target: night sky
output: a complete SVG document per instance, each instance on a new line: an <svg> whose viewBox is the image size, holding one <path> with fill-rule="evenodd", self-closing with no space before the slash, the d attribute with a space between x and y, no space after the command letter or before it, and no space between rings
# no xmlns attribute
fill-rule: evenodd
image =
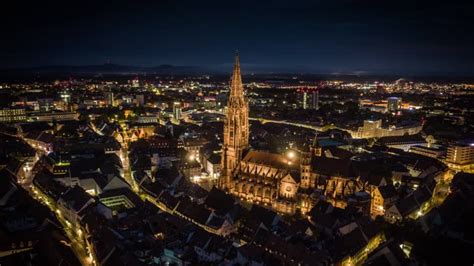
<svg viewBox="0 0 474 266"><path fill-rule="evenodd" d="M78 65L111 63L140 66L153 66L167 64L213 68L229 68L236 48L240 51L243 69L254 71L296 71L316 73L366 73L430 75L474 75L474 1L450 0L438 5L435 1L348 0L302 1L226 1L146 1L140 0L128 1L72 0L68 1L13 1L13 6L3 6L0 16L0 67L4 68L52 65Z"/></svg>

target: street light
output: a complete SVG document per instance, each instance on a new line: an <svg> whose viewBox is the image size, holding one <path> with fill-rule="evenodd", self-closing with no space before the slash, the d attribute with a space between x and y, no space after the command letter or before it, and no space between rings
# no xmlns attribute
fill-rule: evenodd
<svg viewBox="0 0 474 266"><path fill-rule="evenodd" d="M290 160L291 159L295 158L296 155L295 152L290 150L287 154L287 156Z"/></svg>

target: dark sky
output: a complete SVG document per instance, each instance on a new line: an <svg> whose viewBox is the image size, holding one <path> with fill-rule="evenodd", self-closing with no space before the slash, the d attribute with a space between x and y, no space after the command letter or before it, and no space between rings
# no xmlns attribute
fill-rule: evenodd
<svg viewBox="0 0 474 266"><path fill-rule="evenodd" d="M3 5L0 15L0 67L23 67L49 65L74 65L111 63L142 66L153 66L164 64L226 68L230 66L234 50L240 50L243 67L252 70L279 70L321 73L404 73L418 75L443 74L474 75L474 1L449 0L439 4L435 1L349 0L267 1L263 0L243 1L186 1L132 0L128 1L74 0L62 1L13 1L13 7Z"/></svg>

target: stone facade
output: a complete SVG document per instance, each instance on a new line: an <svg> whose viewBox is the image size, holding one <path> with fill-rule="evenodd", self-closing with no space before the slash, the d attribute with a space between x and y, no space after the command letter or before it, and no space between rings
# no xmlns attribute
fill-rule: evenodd
<svg viewBox="0 0 474 266"><path fill-rule="evenodd" d="M235 58L235 63L232 78L230 84L230 94L227 107L226 119L224 124L223 149L221 167L221 177L218 186L223 189L230 189L232 185L231 178L232 180L233 171L241 160L244 150L248 148L249 137L248 102L244 95L243 87L241 78L239 57L238 54Z"/></svg>
<svg viewBox="0 0 474 266"><path fill-rule="evenodd" d="M299 165L291 160L282 155L259 151L248 151L236 169L235 174L232 180L232 187L230 191L232 194L244 200L264 205L269 206L278 211L285 213L294 213L296 210L296 202L298 190L300 183Z"/></svg>
<svg viewBox="0 0 474 266"><path fill-rule="evenodd" d="M419 133L422 128L422 124L416 124L409 126L401 127L391 126L387 128L382 127L382 120L365 120L363 126L358 128L359 129L352 131L351 129L350 133L353 138L378 138L391 136L395 136L414 135Z"/></svg>

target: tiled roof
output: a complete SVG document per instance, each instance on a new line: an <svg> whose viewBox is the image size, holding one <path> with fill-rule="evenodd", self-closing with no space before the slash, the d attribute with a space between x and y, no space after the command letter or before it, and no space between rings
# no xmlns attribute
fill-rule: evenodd
<svg viewBox="0 0 474 266"><path fill-rule="evenodd" d="M206 199L204 204L209 208L214 209L218 214L223 215L227 214L234 206L234 200L231 196L220 190L214 187L209 193L207 198Z"/></svg>
<svg viewBox="0 0 474 266"><path fill-rule="evenodd" d="M299 164L298 160L294 161L293 161L291 165L288 164L288 160L284 155L266 152L260 151L249 151L242 160L242 161L247 162L266 165L267 166L271 166L277 168L296 168L300 165Z"/></svg>
<svg viewBox="0 0 474 266"><path fill-rule="evenodd" d="M311 162L313 170L317 173L325 175L339 175L345 177L355 177L355 174L352 161L347 159L337 159L315 156L317 157L313 157Z"/></svg>
<svg viewBox="0 0 474 266"><path fill-rule="evenodd" d="M333 156L340 159L348 159L353 156L353 153L347 150L336 147L330 147L326 149L324 149L330 152L332 156Z"/></svg>
<svg viewBox="0 0 474 266"><path fill-rule="evenodd" d="M79 186L74 186L76 187L71 188L64 193L61 198L61 199L69 205L73 210L78 211L82 209L92 198L87 192L85 192L83 188Z"/></svg>
<svg viewBox="0 0 474 266"><path fill-rule="evenodd" d="M397 191L396 191L394 186L392 185L385 185L387 186L382 186L378 187L378 189L383 198L386 199L391 198L397 195Z"/></svg>
<svg viewBox="0 0 474 266"><path fill-rule="evenodd" d="M376 143L385 145L407 143L424 143L425 141L423 137L419 134L418 134L413 135L395 136L391 136L383 137L379 138Z"/></svg>

